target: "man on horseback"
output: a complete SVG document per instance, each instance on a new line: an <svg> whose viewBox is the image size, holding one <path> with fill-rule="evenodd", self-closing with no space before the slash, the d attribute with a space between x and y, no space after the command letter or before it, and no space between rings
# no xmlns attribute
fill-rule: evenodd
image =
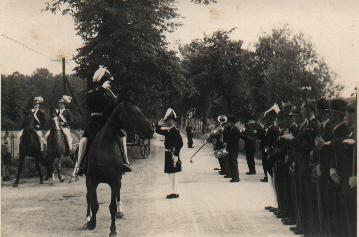
<svg viewBox="0 0 359 237"><path fill-rule="evenodd" d="M44 99L40 96L34 98L32 103L33 105L32 110L31 108L28 112L27 110L28 116L33 116L33 127L35 132L37 136L41 151L43 152L44 150L44 142L42 130L44 129L45 121L46 121L45 112L40 108L40 104L44 102ZM22 133L22 131L20 131L20 136ZM21 127L24 128L25 124Z"/></svg>
<svg viewBox="0 0 359 237"><path fill-rule="evenodd" d="M112 92L110 83L114 80L110 72L104 67L100 66L98 70L95 72L93 77L94 89L87 92L87 102L90 115L89 121L84 133L81 139L79 144L78 157L73 174L73 176L80 175L86 172L86 162L83 162L83 158L84 158L88 150L87 148L90 146L96 135L104 125L106 121L110 116L113 110L118 103L118 99L116 95ZM122 147L123 154L124 171L130 172L131 170L127 156L126 145L125 132L123 132L118 138L120 144Z"/></svg>
<svg viewBox="0 0 359 237"><path fill-rule="evenodd" d="M71 103L72 99L72 97L65 95L64 94L60 100L59 100L58 104L58 108L53 111L54 115L58 116L60 119L59 125L63 134L64 134L65 140L66 140L68 153L72 154L72 138L70 130L70 124L72 120L72 115L70 110L65 107L67 105ZM45 141L47 141L47 139L50 133L50 131L48 131L45 136Z"/></svg>

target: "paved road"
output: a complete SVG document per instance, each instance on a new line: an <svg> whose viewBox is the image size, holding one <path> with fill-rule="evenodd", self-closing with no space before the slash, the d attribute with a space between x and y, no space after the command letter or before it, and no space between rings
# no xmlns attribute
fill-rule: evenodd
<svg viewBox="0 0 359 237"><path fill-rule="evenodd" d="M189 157L195 150L184 147L181 154L183 162L183 171L179 177L179 199L167 200L165 197L169 189L168 179L163 172L163 159L162 142L158 138L152 141L152 147L151 156L145 160L137 160L133 162L134 172L125 175L123 181L122 198L125 208L125 218L117 221L117 225L119 236L154 236L158 237L173 236L195 237L224 236L266 236L271 237L292 236L294 235L271 214L265 211L263 207L273 203L274 199L270 184L261 183L258 179L262 178L261 165L257 164L258 176L245 176L247 169L244 156L240 155L240 173L241 183L232 183L217 174L213 169L218 163L212 156L212 148L208 145L200 153L193 164L189 164ZM105 185L100 185L98 191L100 206L96 231L85 231L79 230L84 221L86 208L84 179L71 184L65 183L56 185L52 187L29 181L16 189L5 185L2 189L2 201L1 230L2 236L89 236L108 236L110 223L110 216L108 207L110 200L110 189Z"/></svg>

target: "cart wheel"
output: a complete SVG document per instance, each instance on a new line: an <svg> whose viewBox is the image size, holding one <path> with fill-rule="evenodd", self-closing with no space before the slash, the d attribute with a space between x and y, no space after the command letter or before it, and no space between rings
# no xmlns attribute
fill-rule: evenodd
<svg viewBox="0 0 359 237"><path fill-rule="evenodd" d="M147 142L144 142L141 138L140 149L141 155L144 159L149 157L150 151L150 142L148 139Z"/></svg>

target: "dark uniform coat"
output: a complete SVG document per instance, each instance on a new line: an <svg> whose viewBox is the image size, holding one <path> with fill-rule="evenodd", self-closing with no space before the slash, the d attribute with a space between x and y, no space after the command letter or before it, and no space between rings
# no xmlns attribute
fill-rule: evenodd
<svg viewBox="0 0 359 237"><path fill-rule="evenodd" d="M105 89L101 87L96 88L96 89L88 91L86 96L88 108L90 114L90 118L87 126L83 135L83 137L88 137L90 144L98 132L103 126L117 104L107 93Z"/></svg>
<svg viewBox="0 0 359 237"><path fill-rule="evenodd" d="M161 129L161 128L157 123L156 126L156 132L161 135L165 136L164 147L165 145L165 159L164 172L167 173L174 173L182 171L180 170L176 170L174 166L173 157L173 155L179 157L180 151L183 145L183 141L179 130L175 127L173 127L168 130Z"/></svg>
<svg viewBox="0 0 359 237"><path fill-rule="evenodd" d="M61 125L62 127L66 127L69 128L72 121L72 114L70 110L66 109L65 109L62 111L59 110L61 109L56 109L55 111L58 116L59 116L61 121Z"/></svg>
<svg viewBox="0 0 359 237"><path fill-rule="evenodd" d="M45 111L42 109L35 110L31 109L27 112L26 116L32 116L33 118L33 123L32 125L35 130L43 130L45 129L46 117ZM22 128L26 127L25 126L26 121L24 121Z"/></svg>

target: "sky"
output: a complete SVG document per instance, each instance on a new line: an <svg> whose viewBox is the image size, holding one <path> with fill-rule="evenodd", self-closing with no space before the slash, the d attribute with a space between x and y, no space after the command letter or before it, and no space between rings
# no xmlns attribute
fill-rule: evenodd
<svg viewBox="0 0 359 237"><path fill-rule="evenodd" d="M244 47L252 49L259 36L265 33L270 33L273 28L282 26L286 24L296 33L300 32L304 33L305 37L312 42L319 55L323 57L329 66L338 76L337 83L344 85L343 95L348 97L355 87L353 86L359 82L359 1L355 0L257 0L217 0L218 4L204 5L196 5L187 0L177 0L176 5L182 17L181 21L183 25L167 36L172 48L176 49L178 45L187 43L194 39L203 37L203 33L210 34L217 30L228 30L236 26L235 31L231 34L232 38L244 41ZM76 48L80 47L82 43L80 37L76 35L72 18L68 16L56 15L41 10L45 7L46 0L0 0L0 33L16 40L40 52L39 54L27 49L0 35L0 74L10 74L16 71L25 74L31 74L36 68L46 67L53 73L61 73L61 62L53 61L62 57L70 58L76 54ZM69 72L76 66L74 62L68 62L65 69Z"/></svg>

